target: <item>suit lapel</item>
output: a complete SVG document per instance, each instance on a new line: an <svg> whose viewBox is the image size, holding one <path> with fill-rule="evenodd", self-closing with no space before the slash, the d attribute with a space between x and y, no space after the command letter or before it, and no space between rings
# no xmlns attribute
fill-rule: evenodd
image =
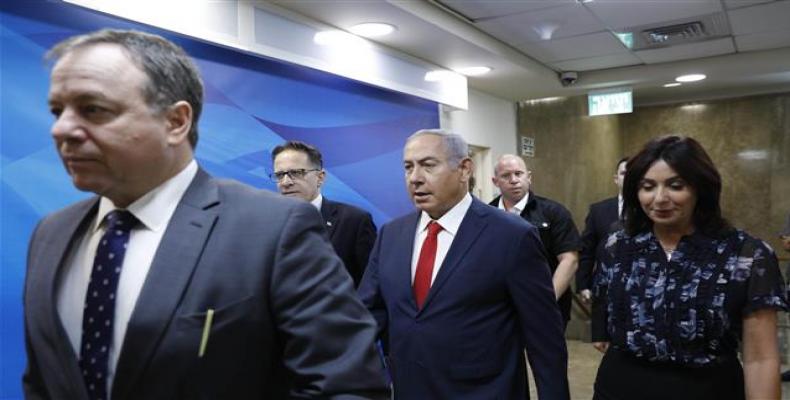
<svg viewBox="0 0 790 400"><path fill-rule="evenodd" d="M437 275L430 289L421 311L428 307L431 301L438 293L445 284L452 274L459 266L465 255L469 250L485 228L487 224L484 218L485 213L492 211L489 206L473 198L471 206L464 217L456 235Z"/></svg>
<svg viewBox="0 0 790 400"><path fill-rule="evenodd" d="M335 227L337 223L337 212L338 212L336 204L324 197L322 201L321 208L321 212L325 225L327 231L330 238L332 237L335 231Z"/></svg>
<svg viewBox="0 0 790 400"><path fill-rule="evenodd" d="M205 172L200 169L176 209L170 221L158 248L129 322L117 365L112 398L117 399L125 398L150 361L165 331L172 319L218 216L217 205L219 201L218 189L215 184Z"/></svg>
<svg viewBox="0 0 790 400"><path fill-rule="evenodd" d="M618 202L617 198L614 198L607 202L606 213L607 213L606 218L610 220L619 218L618 217Z"/></svg>
<svg viewBox="0 0 790 400"><path fill-rule="evenodd" d="M61 270L70 252L75 245L75 239L81 238L95 215L98 202L98 197L79 204L63 221L60 226L52 227L53 234L41 249L43 253L40 258L44 262L36 268L44 275L34 278L41 281L31 282L28 289L42 288L47 293L42 304L43 312L37 317L38 323L49 327L39 330L43 332L54 332L55 337L51 338L56 344L55 346L60 365L56 367L62 372L61 376L64 380L63 385L71 387L72 393L79 394L79 398L87 398L87 391L84 385L76 353L80 349L73 349L57 310L57 281Z"/></svg>
<svg viewBox="0 0 790 400"><path fill-rule="evenodd" d="M413 294L411 268L415 236L421 213L417 212L408 216L400 226L399 230L395 232L397 244L394 253L395 260L391 261L395 268L395 283L401 292L407 293L407 298L409 299L410 309L416 313L417 309L416 300Z"/></svg>
<svg viewBox="0 0 790 400"><path fill-rule="evenodd" d="M618 227L619 227L618 202L618 198L616 197L606 203L606 206L604 211L605 215L603 216L605 229L606 229L607 233Z"/></svg>

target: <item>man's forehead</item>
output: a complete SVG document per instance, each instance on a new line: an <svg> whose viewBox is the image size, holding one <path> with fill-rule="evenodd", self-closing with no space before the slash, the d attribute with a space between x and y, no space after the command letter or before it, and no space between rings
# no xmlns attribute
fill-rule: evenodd
<svg viewBox="0 0 790 400"><path fill-rule="evenodd" d="M78 47L66 53L56 61L51 71L50 80L50 95L54 92L76 90L87 94L93 90L97 94L106 91L106 86L113 86L118 87L122 82L127 81L142 87L147 78L144 72L133 63L131 59L121 46L108 43L98 43ZM95 97L108 97L107 94Z"/></svg>
<svg viewBox="0 0 790 400"><path fill-rule="evenodd" d="M293 149L286 149L276 155L274 159L275 162L282 162L286 161L297 162L309 162L309 157L305 152Z"/></svg>
<svg viewBox="0 0 790 400"><path fill-rule="evenodd" d="M88 72L92 72L108 70L116 70L113 72L121 72L131 66L140 70L137 65L127 51L119 44L102 42L87 44L75 47L63 53L59 58L55 60L52 70L53 75L58 73L61 70L74 68Z"/></svg>
<svg viewBox="0 0 790 400"><path fill-rule="evenodd" d="M526 172L527 170L526 166L523 160L519 158L515 157L509 157L499 161L497 170L501 172L503 171L512 172Z"/></svg>
<svg viewBox="0 0 790 400"><path fill-rule="evenodd" d="M415 161L422 161L431 159L440 160L447 160L447 151L440 137L433 135L424 135L413 139L407 142L404 152L404 160Z"/></svg>

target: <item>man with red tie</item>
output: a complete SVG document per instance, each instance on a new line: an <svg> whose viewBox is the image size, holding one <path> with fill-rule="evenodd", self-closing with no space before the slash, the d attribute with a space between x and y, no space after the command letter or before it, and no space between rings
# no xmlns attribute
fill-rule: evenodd
<svg viewBox="0 0 790 400"><path fill-rule="evenodd" d="M469 195L468 184L473 168L465 141L459 136L439 130L420 130L408 138L404 151L404 169L408 192L419 211L394 220L382 227L359 289L360 297L377 320L381 336L386 332L395 399L447 399L528 398L527 377L523 354L526 347L540 399L568 399L567 352L563 336L563 324L555 299L548 264L542 251L537 229L521 219L488 206Z"/></svg>

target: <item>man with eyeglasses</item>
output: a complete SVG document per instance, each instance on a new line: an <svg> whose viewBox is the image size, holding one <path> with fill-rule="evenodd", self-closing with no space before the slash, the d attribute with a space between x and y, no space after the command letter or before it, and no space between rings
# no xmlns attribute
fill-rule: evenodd
<svg viewBox="0 0 790 400"><path fill-rule="evenodd" d="M360 282L367 264L369 255L376 238L376 228L369 213L354 206L330 200L322 196L320 189L324 182L326 174L322 167L322 156L319 150L313 146L299 141L290 141L274 148L272 152L274 171L270 176L277 185L279 192L286 196L303 199L314 205L322 214L326 229L337 255L341 258L353 280L356 288Z"/></svg>

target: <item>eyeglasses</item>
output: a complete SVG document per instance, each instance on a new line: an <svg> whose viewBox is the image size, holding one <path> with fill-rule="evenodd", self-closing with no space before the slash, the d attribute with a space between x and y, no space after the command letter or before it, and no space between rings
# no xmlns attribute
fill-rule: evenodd
<svg viewBox="0 0 790 400"><path fill-rule="evenodd" d="M321 171L321 169L293 169L289 170L276 172L269 174L270 179L275 182L279 182L283 180L287 176L292 180L303 179L307 173L312 172Z"/></svg>

